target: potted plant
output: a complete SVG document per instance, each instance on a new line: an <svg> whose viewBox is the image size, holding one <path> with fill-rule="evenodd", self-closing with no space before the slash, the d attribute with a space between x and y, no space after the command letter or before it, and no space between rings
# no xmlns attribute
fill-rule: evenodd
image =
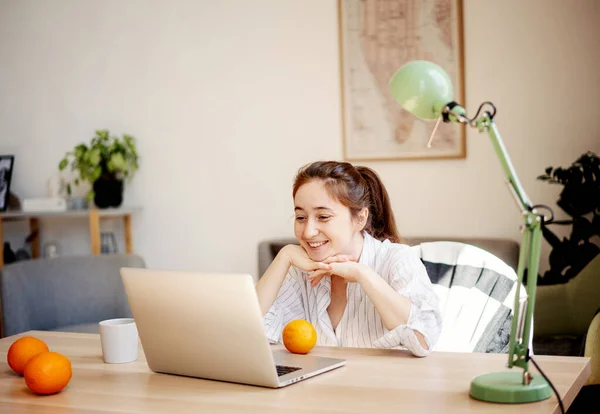
<svg viewBox="0 0 600 414"><path fill-rule="evenodd" d="M61 172L70 165L70 170L77 174L73 184L78 185L82 182L87 181L93 186L86 196L88 201L93 200L97 208L117 207L121 205L123 198L123 181L127 178L131 179L138 168L138 156L136 148L135 139L131 136L124 134L122 138L110 135L108 130L97 130L89 145L82 143L78 145L71 151L66 153L65 157L60 162L58 167ZM71 181L67 185L68 196L72 194Z"/></svg>
<svg viewBox="0 0 600 414"><path fill-rule="evenodd" d="M595 257L600 253L600 247L592 240L600 235L600 158L592 152L587 152L581 156L567 168L555 167L549 167L545 170L545 174L537 177L537 179L564 186L556 204L572 219L552 221L549 225L563 225L571 226L571 232L570 237L561 239L557 236L545 225L542 229L544 237L552 247L549 257L550 268L537 283L542 285L564 283L575 276Z"/></svg>

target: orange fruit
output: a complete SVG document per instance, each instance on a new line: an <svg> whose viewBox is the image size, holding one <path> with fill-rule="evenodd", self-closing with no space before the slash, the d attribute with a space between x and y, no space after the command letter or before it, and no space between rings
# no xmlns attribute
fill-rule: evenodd
<svg viewBox="0 0 600 414"><path fill-rule="evenodd" d="M72 376L72 369L70 360L63 355L55 352L44 352L37 355L29 361L24 371L24 376L27 387L35 393L43 395L54 394L60 392L68 383Z"/></svg>
<svg viewBox="0 0 600 414"><path fill-rule="evenodd" d="M49 350L48 346L41 340L37 338L29 336L25 336L15 341L8 350L7 359L8 364L12 370L19 374L23 374L24 369L31 358L42 352L48 352Z"/></svg>
<svg viewBox="0 0 600 414"><path fill-rule="evenodd" d="M317 334L315 329L311 323L305 320L299 319L289 322L284 328L282 334L283 342L288 351L298 354L306 354L315 346L317 339Z"/></svg>

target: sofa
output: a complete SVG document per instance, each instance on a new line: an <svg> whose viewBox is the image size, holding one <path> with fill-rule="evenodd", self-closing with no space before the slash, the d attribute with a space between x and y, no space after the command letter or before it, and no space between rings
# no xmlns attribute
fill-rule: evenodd
<svg viewBox="0 0 600 414"><path fill-rule="evenodd" d="M145 262L141 256L130 254L65 256L21 261L9 264L0 269L0 336L8 336L31 330L37 330L94 333L99 331L98 322L105 319L128 317L132 315L119 272L121 267L145 267Z"/></svg>

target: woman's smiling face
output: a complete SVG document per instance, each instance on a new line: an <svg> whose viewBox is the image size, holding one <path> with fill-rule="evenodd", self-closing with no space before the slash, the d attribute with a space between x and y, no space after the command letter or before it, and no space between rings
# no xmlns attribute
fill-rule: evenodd
<svg viewBox="0 0 600 414"><path fill-rule="evenodd" d="M320 262L331 256L339 254L356 254L358 240L362 249L362 236L360 232L363 226L354 219L349 208L330 196L323 182L319 180L312 180L298 188L294 199L295 209L295 217L294 232L296 237L311 259Z"/></svg>

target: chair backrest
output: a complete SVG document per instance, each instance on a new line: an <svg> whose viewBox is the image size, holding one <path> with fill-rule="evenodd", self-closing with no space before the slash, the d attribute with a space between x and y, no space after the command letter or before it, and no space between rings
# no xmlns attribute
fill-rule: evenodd
<svg viewBox="0 0 600 414"><path fill-rule="evenodd" d="M439 351L472 352L493 352L497 353L508 352L509 339L513 316L514 300L517 284L517 276L513 268L489 252L468 244L456 242L433 242L418 244L412 248L420 255L440 301L443 317L443 329L435 349ZM520 294L520 303L524 304L527 297L525 289L521 285Z"/></svg>
<svg viewBox="0 0 600 414"><path fill-rule="evenodd" d="M88 323L95 323L106 319L132 316L119 273L120 267L145 267L144 261L140 256L123 254L101 255L70 256L23 261L10 264L0 270L0 302L4 337L30 330L52 330L60 327Z"/></svg>

